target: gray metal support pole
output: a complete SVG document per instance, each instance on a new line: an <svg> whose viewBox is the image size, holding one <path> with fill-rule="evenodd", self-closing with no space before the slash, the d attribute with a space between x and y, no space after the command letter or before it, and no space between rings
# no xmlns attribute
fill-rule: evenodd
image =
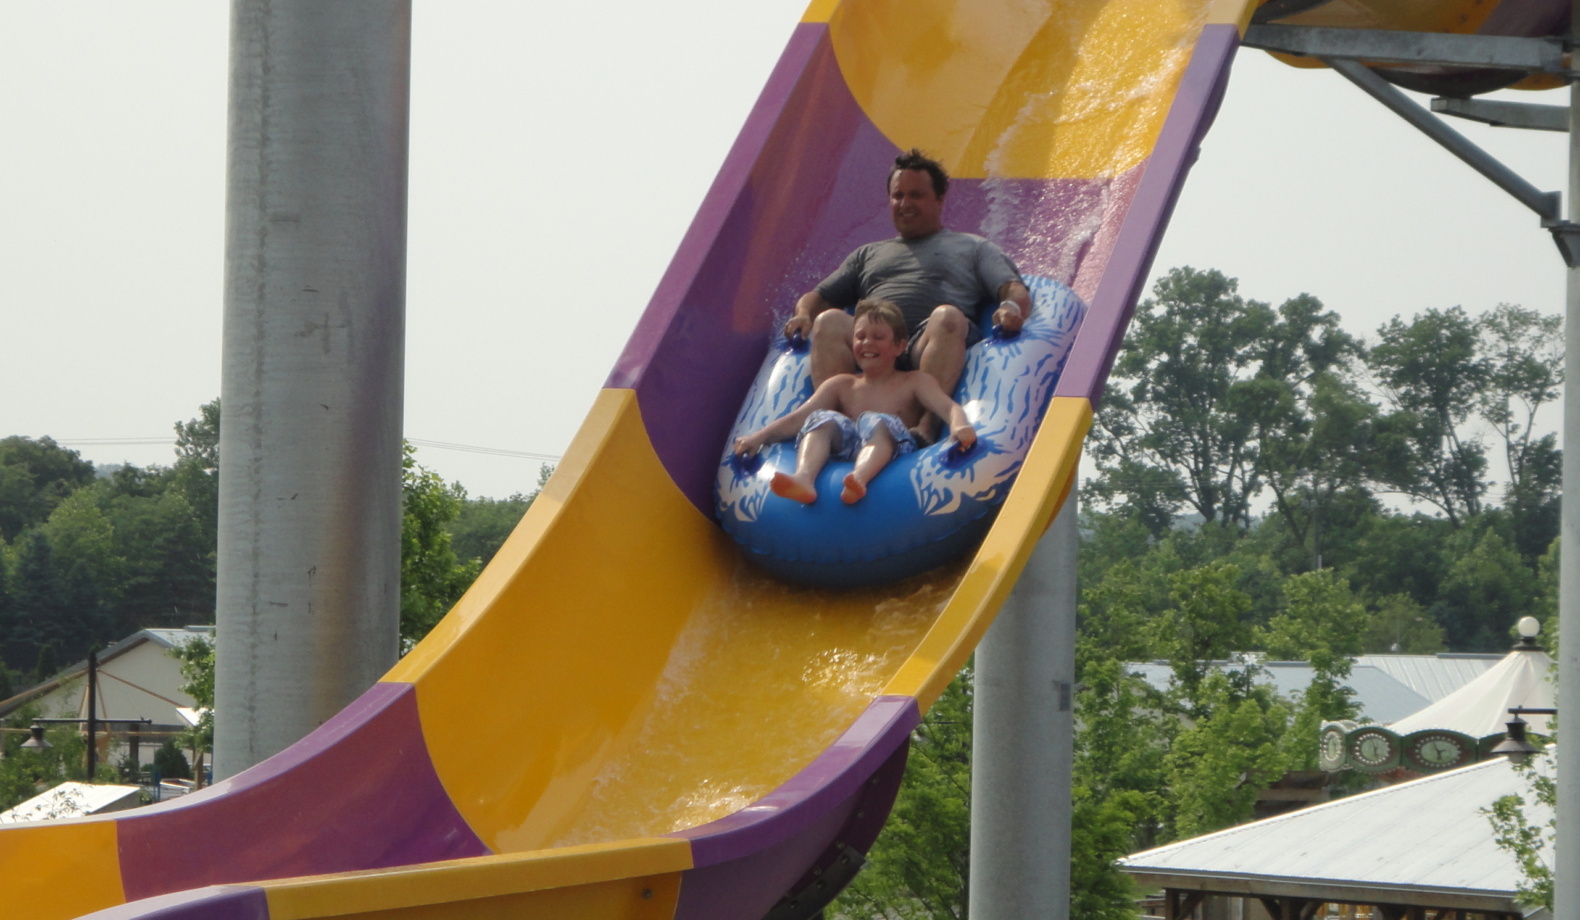
<svg viewBox="0 0 1580 920"><path fill-rule="evenodd" d="M1557 845L1554 868L1555 917L1580 917L1580 801L1580 721L1575 718L1580 712L1580 267L1568 267L1566 294L1562 483L1559 606L1559 687L1557 709L1570 715L1559 730L1557 746ZM1580 221L1580 83L1571 84L1568 214L1569 221ZM1572 11L1571 35L1580 35L1580 3Z"/></svg>
<svg viewBox="0 0 1580 920"><path fill-rule="evenodd" d="M969 914L974 920L1061 920L1068 917L1070 876L1071 776L1073 753L1072 691L1074 676L1077 547L1076 502L1073 490L1047 533L1041 539L1013 592L976 651L974 706Z"/></svg>
<svg viewBox="0 0 1580 920"><path fill-rule="evenodd" d="M1422 107L1410 100L1408 96L1356 61L1339 59L1324 60L1333 70L1346 78L1506 191L1545 220L1557 219L1560 196L1555 192L1543 192Z"/></svg>
<svg viewBox="0 0 1580 920"><path fill-rule="evenodd" d="M398 649L410 0L232 0L217 608L216 779L234 774L290 746L366 690L396 661Z"/></svg>

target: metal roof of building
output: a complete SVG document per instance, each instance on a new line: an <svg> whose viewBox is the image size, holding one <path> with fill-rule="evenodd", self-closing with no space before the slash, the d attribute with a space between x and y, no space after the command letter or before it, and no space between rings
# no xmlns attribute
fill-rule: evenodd
<svg viewBox="0 0 1580 920"><path fill-rule="evenodd" d="M1146 884L1207 890L1278 894L1303 893L1357 903L1487 903L1482 909L1514 910L1513 898L1521 877L1515 857L1496 846L1492 826L1481 810L1510 793L1532 798L1523 778L1502 758L1392 786L1138 853L1119 861L1122 869ZM1528 804L1526 814L1533 824L1545 825L1552 813L1538 804Z"/></svg>
<svg viewBox="0 0 1580 920"><path fill-rule="evenodd" d="M137 786L106 784L92 784L70 781L60 784L0 814L0 825L77 817L134 807L140 803L141 788Z"/></svg>
<svg viewBox="0 0 1580 920"><path fill-rule="evenodd" d="M180 628L145 628L109 647L100 655L101 659L123 647L131 645L141 638L148 638L167 648L179 648L196 638L200 637L212 641L214 637L214 626L199 625Z"/></svg>
<svg viewBox="0 0 1580 920"><path fill-rule="evenodd" d="M1341 682L1351 689L1361 717L1381 721L1398 718L1418 710L1429 703L1427 699L1383 670L1358 663L1352 666L1351 674ZM1299 699L1311 682L1314 672L1310 665L1304 662L1269 662L1264 663L1280 693L1293 700Z"/></svg>
<svg viewBox="0 0 1580 920"><path fill-rule="evenodd" d="M1420 711L1496 665L1502 656L1446 656L1366 655L1358 657L1343 685L1352 688L1362 718L1385 724ZM1286 698L1297 699L1310 683L1314 672L1308 662L1257 662L1266 672L1268 681ZM1172 674L1168 662L1128 663L1127 668L1161 691L1169 686ZM1223 670L1236 670L1246 666L1239 662L1214 662Z"/></svg>
<svg viewBox="0 0 1580 920"><path fill-rule="evenodd" d="M1370 654L1358 656L1355 665L1378 668L1431 702L1436 702L1482 674L1502 660L1503 655L1492 653L1444 653L1436 655Z"/></svg>

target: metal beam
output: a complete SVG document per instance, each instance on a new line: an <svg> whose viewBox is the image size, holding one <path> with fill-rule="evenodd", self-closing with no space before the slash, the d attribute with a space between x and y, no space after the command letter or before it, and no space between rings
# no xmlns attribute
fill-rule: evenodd
<svg viewBox="0 0 1580 920"><path fill-rule="evenodd" d="M1483 68L1568 75L1574 74L1566 65L1562 38L1530 38L1270 25L1251 25L1241 44L1270 51L1335 60L1363 60L1369 62Z"/></svg>
<svg viewBox="0 0 1580 920"><path fill-rule="evenodd" d="M1569 131L1569 107L1565 106L1443 97L1431 99L1430 107L1432 112L1479 122L1493 126L1562 132Z"/></svg>
<svg viewBox="0 0 1580 920"><path fill-rule="evenodd" d="M1543 192L1412 100L1402 92L1356 61L1334 58L1324 62L1506 191L1537 214L1548 224L1557 223L1560 213L1560 194L1556 192Z"/></svg>

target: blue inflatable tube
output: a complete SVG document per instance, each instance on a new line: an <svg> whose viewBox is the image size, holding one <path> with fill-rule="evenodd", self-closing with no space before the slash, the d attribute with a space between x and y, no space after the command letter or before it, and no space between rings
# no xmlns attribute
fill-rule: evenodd
<svg viewBox="0 0 1580 920"><path fill-rule="evenodd" d="M1019 334L1006 338L994 334L971 348L955 397L978 433L978 445L962 455L952 438L893 460L870 484L866 498L847 506L838 497L851 462L830 461L817 479L818 500L809 506L774 495L768 485L775 470L794 470L794 442L767 445L756 457L743 462L730 451L735 439L787 414L812 394L807 350L776 338L727 439L716 477L716 510L722 526L745 550L752 562L786 581L825 587L849 587L887 583L914 575L949 561L976 544L985 533L1015 479L1051 397L1086 308L1067 286L1047 278L1027 277L1036 308Z"/></svg>

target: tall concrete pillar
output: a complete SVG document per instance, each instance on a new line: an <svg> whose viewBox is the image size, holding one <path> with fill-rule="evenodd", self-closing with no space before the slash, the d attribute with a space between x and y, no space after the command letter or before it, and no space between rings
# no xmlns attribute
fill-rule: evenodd
<svg viewBox="0 0 1580 920"><path fill-rule="evenodd" d="M232 0L217 606L216 777L232 775L288 747L366 690L398 657L398 627L410 18L410 0Z"/></svg>
<svg viewBox="0 0 1580 920"><path fill-rule="evenodd" d="M1073 701L1077 549L1076 502L1073 490L1035 550L1013 592L979 646L975 657L969 910L972 920L1055 920L1068 917L1070 875L1071 777L1073 758Z"/></svg>
<svg viewBox="0 0 1580 920"><path fill-rule="evenodd" d="M1556 917L1580 917L1580 719L1575 718L1580 712L1580 500L1571 500L1580 497L1580 265L1567 269L1563 424L1562 493L1560 529L1558 696L1557 707L1564 722L1557 735L1557 840L1553 870ZM1580 83L1571 84L1569 179L1566 205L1568 221L1580 223ZM1575 4L1570 35L1580 37L1580 3Z"/></svg>

